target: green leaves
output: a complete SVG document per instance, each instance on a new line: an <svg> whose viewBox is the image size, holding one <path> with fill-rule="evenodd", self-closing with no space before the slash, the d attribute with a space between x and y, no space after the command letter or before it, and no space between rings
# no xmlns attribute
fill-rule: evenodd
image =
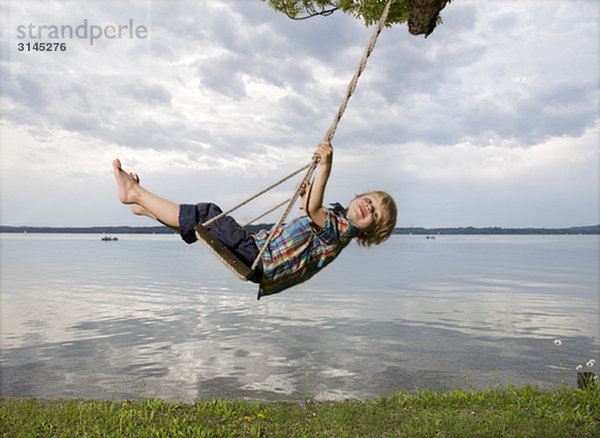
<svg viewBox="0 0 600 438"><path fill-rule="evenodd" d="M387 0L263 0L268 2L271 7L277 11L283 13L296 20L311 18L315 16L325 16L330 15L338 10L351 15L358 19L364 21L365 25L369 26L378 22L387 3ZM411 7L409 0L397 0L392 4L386 25L389 26L406 22L409 19Z"/></svg>

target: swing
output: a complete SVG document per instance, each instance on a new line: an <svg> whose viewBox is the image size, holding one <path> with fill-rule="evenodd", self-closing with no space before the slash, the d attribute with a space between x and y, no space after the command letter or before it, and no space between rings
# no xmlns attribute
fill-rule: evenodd
<svg viewBox="0 0 600 438"><path fill-rule="evenodd" d="M217 258L243 281L250 280L264 252L274 237L275 233L285 220L289 214L298 197L303 195L303 183L309 181L318 164L318 158L314 157L312 162L297 170L235 206L226 211L195 227L196 236ZM308 170L291 197L266 212L242 225L243 228L287 203L286 208L275 225L259 252L251 267L249 267L241 261L221 242L210 234L205 227L222 217L227 215L275 187L291 178L304 170ZM338 124L355 89L359 78L366 66L367 60L374 48L377 38L386 22L391 5L395 0L388 1L358 68L348 86L345 98L339 108L334 121L325 136L324 141L331 141L335 133Z"/></svg>

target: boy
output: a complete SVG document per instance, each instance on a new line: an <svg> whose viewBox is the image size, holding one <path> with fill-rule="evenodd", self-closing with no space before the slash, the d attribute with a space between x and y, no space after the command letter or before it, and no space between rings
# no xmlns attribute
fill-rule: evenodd
<svg viewBox="0 0 600 438"><path fill-rule="evenodd" d="M335 203L331 209L322 206L325 187L331 171L333 150L329 141L320 144L315 154L321 160L312 184L305 184L305 194L302 199L304 214L277 230L273 239L264 253L254 275L250 280L259 284L259 297L276 293L307 280L336 258L343 248L355 237L361 246L368 246L372 243L378 244L387 239L395 227L397 210L393 200L386 192L376 191L358 195L346 209ZM127 174L121 167L120 160L114 159L113 164L114 175L119 186L119 197L122 203L131 205L132 213L150 217L179 232L184 241L191 243L197 240L194 227L221 213L220 208L213 203L187 204L177 205L146 190L140 186L137 174ZM269 234L265 229L253 235L244 229L231 217L225 216L206 226L207 230L239 257L247 266L251 266L259 251Z"/></svg>

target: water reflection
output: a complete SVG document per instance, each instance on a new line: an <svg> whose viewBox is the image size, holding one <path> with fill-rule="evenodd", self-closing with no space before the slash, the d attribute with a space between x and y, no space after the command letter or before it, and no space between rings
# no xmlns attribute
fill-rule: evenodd
<svg viewBox="0 0 600 438"><path fill-rule="evenodd" d="M240 283L202 248L185 246L172 236L122 238L118 243L108 245L77 236L11 238L2 236L2 396L104 398L158 397L170 400L192 401L198 397L243 397L255 399L316 399L366 398L420 386L442 391L468 385L482 387L505 382L556 385L562 384L560 366L569 377L577 364L598 356L597 279L598 246L597 239L502 238L479 240L459 237L429 241L400 236L370 254L369 269L365 269L365 250L351 246L338 261L308 284L258 302L254 285ZM556 338L564 339L559 351L551 341Z"/></svg>

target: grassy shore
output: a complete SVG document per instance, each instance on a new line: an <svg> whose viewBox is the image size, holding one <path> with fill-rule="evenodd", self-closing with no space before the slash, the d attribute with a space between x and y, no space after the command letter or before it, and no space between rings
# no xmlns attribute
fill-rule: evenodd
<svg viewBox="0 0 600 438"><path fill-rule="evenodd" d="M263 403L214 399L190 404L171 403L159 400L146 400L121 402L64 400L0 399L0 437L95 437L118 436L141 437L316 437L320 436L347 437L566 437L600 437L600 392L598 388L582 390L563 389L546 391L526 386L482 391L455 391L447 393L435 393L425 390L408 393L400 393L367 401L319 402L312 401Z"/></svg>

